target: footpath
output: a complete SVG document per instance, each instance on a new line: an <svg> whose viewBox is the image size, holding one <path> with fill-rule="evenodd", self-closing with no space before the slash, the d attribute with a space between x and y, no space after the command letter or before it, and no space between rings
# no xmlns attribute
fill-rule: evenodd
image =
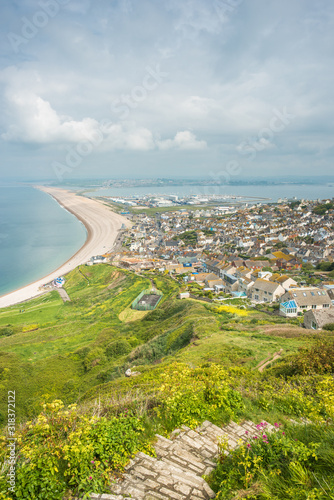
<svg viewBox="0 0 334 500"><path fill-rule="evenodd" d="M154 446L157 457L152 457L140 452L130 462L126 468L123 477L110 485L110 494L91 494L91 500L207 500L215 498L215 494L202 476L207 475L215 469L219 451L218 442L224 439L228 442L230 449L234 449L254 436L258 436L265 427L265 433L269 433L276 429L272 425L267 423L256 426L252 421L246 421L239 425L233 422L222 428L218 427L210 422L206 421L200 426L194 430L184 426L173 431L169 439L159 435Z"/></svg>

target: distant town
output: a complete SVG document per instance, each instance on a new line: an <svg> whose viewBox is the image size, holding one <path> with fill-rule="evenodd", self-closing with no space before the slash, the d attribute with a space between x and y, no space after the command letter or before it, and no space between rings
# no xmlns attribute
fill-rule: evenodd
<svg viewBox="0 0 334 500"><path fill-rule="evenodd" d="M152 270L171 275L184 285L180 298L190 297L211 301L233 300L260 308L270 314L279 314L288 318L297 318L308 328L318 329L334 321L334 199L313 201L280 199L277 203L251 203L236 197L225 197L224 204L218 204L217 199L197 196L181 198L170 196L153 198L145 196L137 199L112 197L103 199L130 219L133 225L130 230L122 229L110 258L113 264L137 272Z"/></svg>

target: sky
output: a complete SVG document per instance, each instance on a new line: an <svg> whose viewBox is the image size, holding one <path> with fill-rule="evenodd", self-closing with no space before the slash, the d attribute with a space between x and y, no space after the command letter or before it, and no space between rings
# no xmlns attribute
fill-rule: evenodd
<svg viewBox="0 0 334 500"><path fill-rule="evenodd" d="M2 0L0 8L1 43L0 90L0 177L21 180L46 179L52 181L89 178L206 177L227 182L244 178L333 175L334 67L334 0L114 0Z"/></svg>

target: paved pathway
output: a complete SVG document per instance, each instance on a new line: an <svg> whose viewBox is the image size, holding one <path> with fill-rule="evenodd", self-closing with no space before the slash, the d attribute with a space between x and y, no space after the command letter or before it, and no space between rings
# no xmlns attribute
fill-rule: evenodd
<svg viewBox="0 0 334 500"><path fill-rule="evenodd" d="M59 294L63 301L64 302L71 301L71 300L68 294L64 288L61 288L53 287L54 290L58 291Z"/></svg>
<svg viewBox="0 0 334 500"><path fill-rule="evenodd" d="M123 479L111 485L111 494L92 494L90 498L96 500L207 500L215 498L215 494L202 477L214 470L219 451L218 446L218 440L223 437L227 439L231 449L235 449L242 443L261 433L261 429L256 426L252 421L247 421L239 425L233 422L221 429L208 421L205 421L202 425L194 430L184 426L172 432L170 439L157 435L157 440L154 446L158 458L153 458L141 452L136 455L126 468ZM266 424L265 429L266 434L276 429L270 424Z"/></svg>

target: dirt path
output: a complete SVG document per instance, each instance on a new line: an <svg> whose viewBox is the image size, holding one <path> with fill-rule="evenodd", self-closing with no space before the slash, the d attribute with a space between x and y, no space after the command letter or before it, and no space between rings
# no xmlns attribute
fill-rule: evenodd
<svg viewBox="0 0 334 500"><path fill-rule="evenodd" d="M277 352L272 355L271 355L261 362L259 364L257 367L259 371L260 372L262 373L265 368L274 361L280 358L283 351L283 349L279 349L281 350Z"/></svg>

